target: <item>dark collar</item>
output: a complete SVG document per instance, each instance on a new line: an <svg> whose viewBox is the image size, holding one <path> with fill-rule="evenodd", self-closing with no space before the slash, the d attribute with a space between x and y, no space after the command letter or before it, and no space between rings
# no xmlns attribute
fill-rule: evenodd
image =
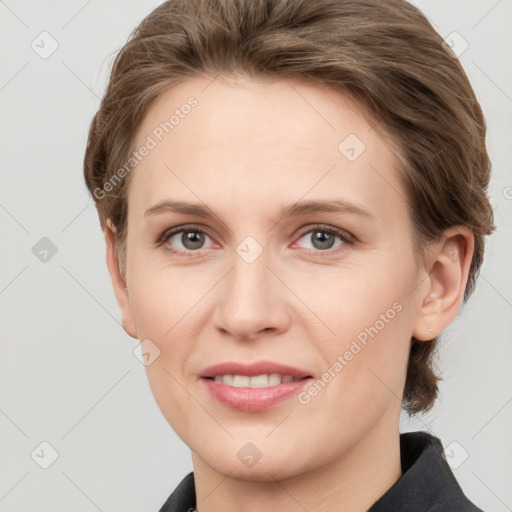
<svg viewBox="0 0 512 512"><path fill-rule="evenodd" d="M402 475L396 483L378 500L371 507L368 512L483 512L469 501L458 484L448 464L442 455L443 449L441 442L438 438L424 432L411 432L400 435L400 442ZM161 508L159 512L188 512L196 507L196 499L193 472L190 472L180 483Z"/></svg>
<svg viewBox="0 0 512 512"><path fill-rule="evenodd" d="M443 454L444 449L440 440L436 437L424 432L411 432L400 435L400 441L402 476L383 496L372 505L368 512L482 512L465 496Z"/></svg>

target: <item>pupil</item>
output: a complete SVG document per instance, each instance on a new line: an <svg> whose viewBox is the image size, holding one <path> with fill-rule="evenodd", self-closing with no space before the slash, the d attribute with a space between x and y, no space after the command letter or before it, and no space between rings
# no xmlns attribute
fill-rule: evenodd
<svg viewBox="0 0 512 512"><path fill-rule="evenodd" d="M200 248L204 240L204 234L195 232L184 232L182 236L182 241L183 245L189 249L195 249Z"/></svg>
<svg viewBox="0 0 512 512"><path fill-rule="evenodd" d="M332 247L334 242L334 238L332 234L320 231L316 231L316 235L313 235L313 244L315 248L322 249L328 249Z"/></svg>

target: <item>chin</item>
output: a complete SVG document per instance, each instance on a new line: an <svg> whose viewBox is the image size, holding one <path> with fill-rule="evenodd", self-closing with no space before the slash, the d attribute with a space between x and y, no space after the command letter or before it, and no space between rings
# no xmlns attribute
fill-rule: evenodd
<svg viewBox="0 0 512 512"><path fill-rule="evenodd" d="M298 458L297 447L301 443L291 443L289 447L289 453L285 452L281 443L281 449L268 443L266 447L259 450L249 442L245 441L241 444L233 440L229 443L225 443L221 450L216 449L198 452L194 450L195 455L214 471L230 478L242 481L267 482L278 480L284 480L301 474L309 470L314 470L313 465L318 465L318 457L311 453L311 461L302 449Z"/></svg>
<svg viewBox="0 0 512 512"><path fill-rule="evenodd" d="M232 479L250 482L267 482L287 480L304 472L295 464L291 466L277 460L264 462L261 460L252 467L246 467L237 460L236 462L229 460L219 465L217 461L209 466L216 472Z"/></svg>

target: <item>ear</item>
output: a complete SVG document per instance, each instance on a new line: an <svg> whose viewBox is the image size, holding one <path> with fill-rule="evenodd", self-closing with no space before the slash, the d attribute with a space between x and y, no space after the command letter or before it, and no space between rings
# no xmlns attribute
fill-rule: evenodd
<svg viewBox="0 0 512 512"><path fill-rule="evenodd" d="M111 220L107 219L104 231L106 246L106 260L116 298L122 314L122 326L129 336L138 339L137 332L131 309L126 283L121 274L118 261L115 245L115 237L116 229Z"/></svg>
<svg viewBox="0 0 512 512"><path fill-rule="evenodd" d="M426 258L427 271L429 275L421 289L419 313L414 324L413 335L417 340L424 341L433 339L452 323L460 309L462 304L470 267L474 250L474 237L471 231L464 226L455 226L445 231L442 240L431 247Z"/></svg>

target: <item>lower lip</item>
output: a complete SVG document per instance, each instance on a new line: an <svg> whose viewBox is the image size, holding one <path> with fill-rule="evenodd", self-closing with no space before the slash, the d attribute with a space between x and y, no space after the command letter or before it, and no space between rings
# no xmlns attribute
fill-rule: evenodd
<svg viewBox="0 0 512 512"><path fill-rule="evenodd" d="M290 382L264 388L251 388L247 387L239 388L220 383L210 379L202 378L202 379L211 395L222 404L228 407L249 412L254 412L268 409L280 402L297 394L306 384L310 382L311 378L307 378L297 381Z"/></svg>

